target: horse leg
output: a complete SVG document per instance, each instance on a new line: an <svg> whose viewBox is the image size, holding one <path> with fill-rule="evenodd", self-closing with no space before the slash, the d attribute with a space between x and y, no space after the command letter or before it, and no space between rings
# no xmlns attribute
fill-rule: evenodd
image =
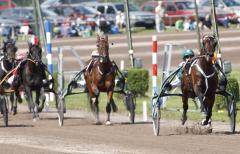
<svg viewBox="0 0 240 154"><path fill-rule="evenodd" d="M207 124L211 125L211 121L212 111L213 103L210 103L213 101L211 100L207 97L206 96L203 102L205 107L206 118L202 121L202 125L209 125Z"/></svg>
<svg viewBox="0 0 240 154"><path fill-rule="evenodd" d="M25 99L27 100L29 112L32 113L33 112L33 108L31 106L30 97L27 93L25 88L24 95Z"/></svg>
<svg viewBox="0 0 240 154"><path fill-rule="evenodd" d="M37 89L39 90L36 90L36 94L35 103L36 101L35 106L35 114L37 119L39 119L39 113L38 115L39 111L39 107L40 103L39 97L40 99L40 93L41 89Z"/></svg>
<svg viewBox="0 0 240 154"><path fill-rule="evenodd" d="M113 97L113 91L108 91L110 92L107 92L108 97L108 101L106 107L107 116L106 125L111 125L110 118L110 116L111 110L112 108L115 113L117 111L117 107L112 97Z"/></svg>
<svg viewBox="0 0 240 154"><path fill-rule="evenodd" d="M39 91L39 96L38 100L35 101L38 101L38 111L41 112L42 112L42 111L44 107L45 99L44 88L41 88L40 93ZM41 106L40 103L39 98L41 98Z"/></svg>
<svg viewBox="0 0 240 154"><path fill-rule="evenodd" d="M187 115L188 105L188 97L186 96L182 96L183 107L183 111L181 121L182 121L182 125L184 125L187 119Z"/></svg>
<svg viewBox="0 0 240 154"><path fill-rule="evenodd" d="M114 99L113 98L113 91L109 92L112 93L108 95L111 95L107 97L109 97L109 101L111 105L111 107L113 111L113 112L117 112L118 110L117 104L116 106Z"/></svg>
<svg viewBox="0 0 240 154"><path fill-rule="evenodd" d="M94 97L90 97L90 102L94 117L95 117L96 122L95 123L96 125L100 125L101 123L99 117L99 111L98 100L98 96L92 96Z"/></svg>
<svg viewBox="0 0 240 154"><path fill-rule="evenodd" d="M90 104L92 111L96 121L96 122L94 123L98 125L102 123L100 121L99 118L99 107L98 105L99 101L98 103L99 92L98 88L93 84L92 83L89 89L90 103Z"/></svg>
<svg viewBox="0 0 240 154"><path fill-rule="evenodd" d="M107 119L105 124L108 125L112 124L111 123L110 120L111 106L110 102L107 102L106 109L107 115Z"/></svg>
<svg viewBox="0 0 240 154"><path fill-rule="evenodd" d="M33 101L32 92L30 88L29 87L25 87L25 91L28 99L29 101L30 111L34 112L33 113L33 120L36 121L36 118L37 116L35 112L35 103Z"/></svg>
<svg viewBox="0 0 240 154"><path fill-rule="evenodd" d="M10 95L11 109L12 113L13 111L13 115L16 115L17 113L17 101L16 94L15 93L11 93Z"/></svg>

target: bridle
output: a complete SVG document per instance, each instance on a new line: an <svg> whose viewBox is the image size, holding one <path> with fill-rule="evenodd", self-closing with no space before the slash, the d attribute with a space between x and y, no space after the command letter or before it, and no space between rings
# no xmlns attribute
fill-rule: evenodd
<svg viewBox="0 0 240 154"><path fill-rule="evenodd" d="M15 47L15 44L11 43L7 43L3 49L3 59L9 61L9 62L13 62L17 59L15 59L15 54L17 50L17 47Z"/></svg>
<svg viewBox="0 0 240 154"><path fill-rule="evenodd" d="M41 48L40 47L36 45L32 45L29 49L28 56L28 60L29 60L36 64L41 63L42 63L41 58L41 53L34 54L31 52L41 52ZM34 51L34 50L38 50L39 51Z"/></svg>
<svg viewBox="0 0 240 154"><path fill-rule="evenodd" d="M216 44L215 46L216 42L216 38L213 36L206 35L208 36L204 36L203 39L203 44L202 51L204 52L201 52L201 56L205 57L206 61L210 61L210 58L211 60L214 56L215 48ZM205 41L208 41L211 46L214 46L210 48L212 49L207 49L205 45ZM211 40L212 38L214 42L213 43L215 44L211 44Z"/></svg>
<svg viewBox="0 0 240 154"><path fill-rule="evenodd" d="M98 59L100 63L105 63L109 60L108 49L108 44L106 43L109 43L105 41L104 38L101 38L101 40L102 42L99 42L97 46L98 48L98 50L99 54ZM102 44L100 45L99 46L100 43Z"/></svg>

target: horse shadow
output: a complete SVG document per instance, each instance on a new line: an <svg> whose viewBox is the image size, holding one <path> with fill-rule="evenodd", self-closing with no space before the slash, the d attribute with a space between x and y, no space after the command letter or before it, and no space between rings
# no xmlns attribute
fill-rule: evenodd
<svg viewBox="0 0 240 154"><path fill-rule="evenodd" d="M18 124L11 124L13 125L9 125L6 127L2 125L1 124L0 128L9 128L7 127L14 128L29 128L34 127L34 125L30 125Z"/></svg>

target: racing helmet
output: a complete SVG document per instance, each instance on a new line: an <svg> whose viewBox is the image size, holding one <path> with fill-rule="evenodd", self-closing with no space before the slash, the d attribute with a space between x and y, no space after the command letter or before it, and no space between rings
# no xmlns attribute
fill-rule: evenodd
<svg viewBox="0 0 240 154"><path fill-rule="evenodd" d="M182 51L182 59L184 59L190 57L194 57L194 53L192 49L186 49Z"/></svg>

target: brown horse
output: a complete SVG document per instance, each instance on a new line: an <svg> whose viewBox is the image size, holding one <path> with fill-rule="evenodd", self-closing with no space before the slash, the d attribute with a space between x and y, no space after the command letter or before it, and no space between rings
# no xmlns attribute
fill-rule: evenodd
<svg viewBox="0 0 240 154"><path fill-rule="evenodd" d="M107 125L111 124L110 119L110 113L112 108L115 113L117 111L117 107L114 102L113 98L113 94L115 85L116 68L116 65L110 60L109 53L109 49L108 36L101 36L101 38L98 34L97 39L97 50L99 55L92 59L89 63L85 69L84 76L86 83L87 88L90 98L90 105L96 119L96 124L101 124L100 120L99 119L99 112L98 99L100 92L106 92L107 94L107 103L106 108L107 116L106 125Z"/></svg>
<svg viewBox="0 0 240 154"><path fill-rule="evenodd" d="M205 35L202 39L202 43L203 47L201 48L200 55L194 58L194 59L191 64L191 66L188 70L185 66L183 70L182 91L183 94L182 98L183 104L182 125L183 123L183 126L187 119L188 102L188 98L191 97L193 98L196 97L200 100L202 108L206 114L206 118L202 121L202 125L206 125L211 124L212 108L214 104L215 99L215 95L218 83L218 78L216 70L212 61L214 56L215 49L217 44L217 41L214 34L213 36L210 35Z"/></svg>

